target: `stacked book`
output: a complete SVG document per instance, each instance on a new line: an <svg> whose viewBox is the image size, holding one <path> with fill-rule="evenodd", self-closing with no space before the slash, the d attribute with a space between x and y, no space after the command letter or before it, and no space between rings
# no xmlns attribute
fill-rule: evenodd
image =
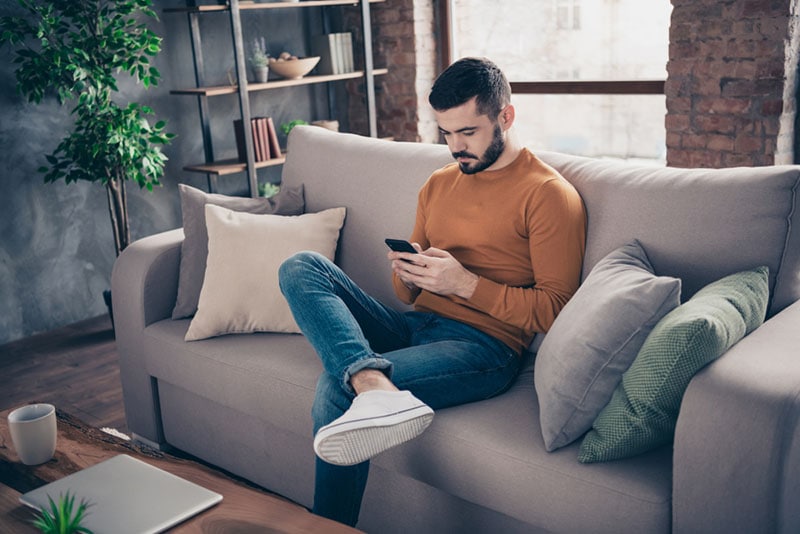
<svg viewBox="0 0 800 534"><path fill-rule="evenodd" d="M255 117L250 120L255 162L259 162L281 157L282 155L273 119L270 117ZM242 119L237 119L233 122L239 162L246 162L245 133Z"/></svg>
<svg viewBox="0 0 800 534"><path fill-rule="evenodd" d="M342 33L334 33L317 36L312 39L312 54L321 58L316 70L320 74L343 74L355 71L353 56L353 44L352 33L348 32Z"/></svg>

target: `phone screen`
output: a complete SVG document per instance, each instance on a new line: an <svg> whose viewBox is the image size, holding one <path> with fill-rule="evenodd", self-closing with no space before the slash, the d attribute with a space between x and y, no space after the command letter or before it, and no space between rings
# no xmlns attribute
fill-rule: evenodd
<svg viewBox="0 0 800 534"><path fill-rule="evenodd" d="M388 247L394 251L399 252L417 253L416 249L406 240L394 239L387 238L385 241Z"/></svg>

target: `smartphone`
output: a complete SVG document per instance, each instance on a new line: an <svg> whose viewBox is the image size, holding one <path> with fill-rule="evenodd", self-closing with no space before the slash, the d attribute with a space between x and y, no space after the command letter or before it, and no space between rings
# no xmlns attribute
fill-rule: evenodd
<svg viewBox="0 0 800 534"><path fill-rule="evenodd" d="M387 238L385 241L387 245L392 251L400 252L417 253L416 249L406 240L394 239Z"/></svg>

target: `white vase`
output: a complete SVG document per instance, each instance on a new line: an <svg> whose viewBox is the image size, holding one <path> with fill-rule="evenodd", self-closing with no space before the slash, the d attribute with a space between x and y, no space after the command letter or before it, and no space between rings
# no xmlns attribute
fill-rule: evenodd
<svg viewBox="0 0 800 534"><path fill-rule="evenodd" d="M268 69L267 65L262 67L252 67L253 74L255 82L260 83L266 83L268 78Z"/></svg>

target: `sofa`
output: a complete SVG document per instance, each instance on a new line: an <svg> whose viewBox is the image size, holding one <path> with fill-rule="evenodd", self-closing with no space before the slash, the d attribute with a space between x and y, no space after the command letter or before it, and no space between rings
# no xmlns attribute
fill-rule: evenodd
<svg viewBox="0 0 800 534"><path fill-rule="evenodd" d="M508 391L492 399L438 411L430 428L418 438L374 457L358 526L368 532L610 532L799 532L800 528L800 231L800 166L685 170L543 152L538 156L561 173L579 191L589 215L583 277L610 251L634 239L644 244L656 273L680 278L684 301L709 283L731 273L763 265L769 268L770 299L765 322L692 378L682 399L673 442L627 459L587 464L577 462L578 441L550 453L544 448L534 381L535 353L541 337L534 340L519 378ZM137 240L120 255L112 272L113 309L128 429L135 439L157 446L177 448L308 507L312 505L314 469L310 411L321 364L303 335L280 333L236 334L189 342L183 341L191 319L173 320L183 232L177 229ZM368 292L401 310L403 306L392 293L384 237L407 238L413 226L417 192L432 171L452 161L446 146L381 140L302 126L291 131L282 178L283 186L303 185L307 213L343 206L347 209L335 261Z"/></svg>

